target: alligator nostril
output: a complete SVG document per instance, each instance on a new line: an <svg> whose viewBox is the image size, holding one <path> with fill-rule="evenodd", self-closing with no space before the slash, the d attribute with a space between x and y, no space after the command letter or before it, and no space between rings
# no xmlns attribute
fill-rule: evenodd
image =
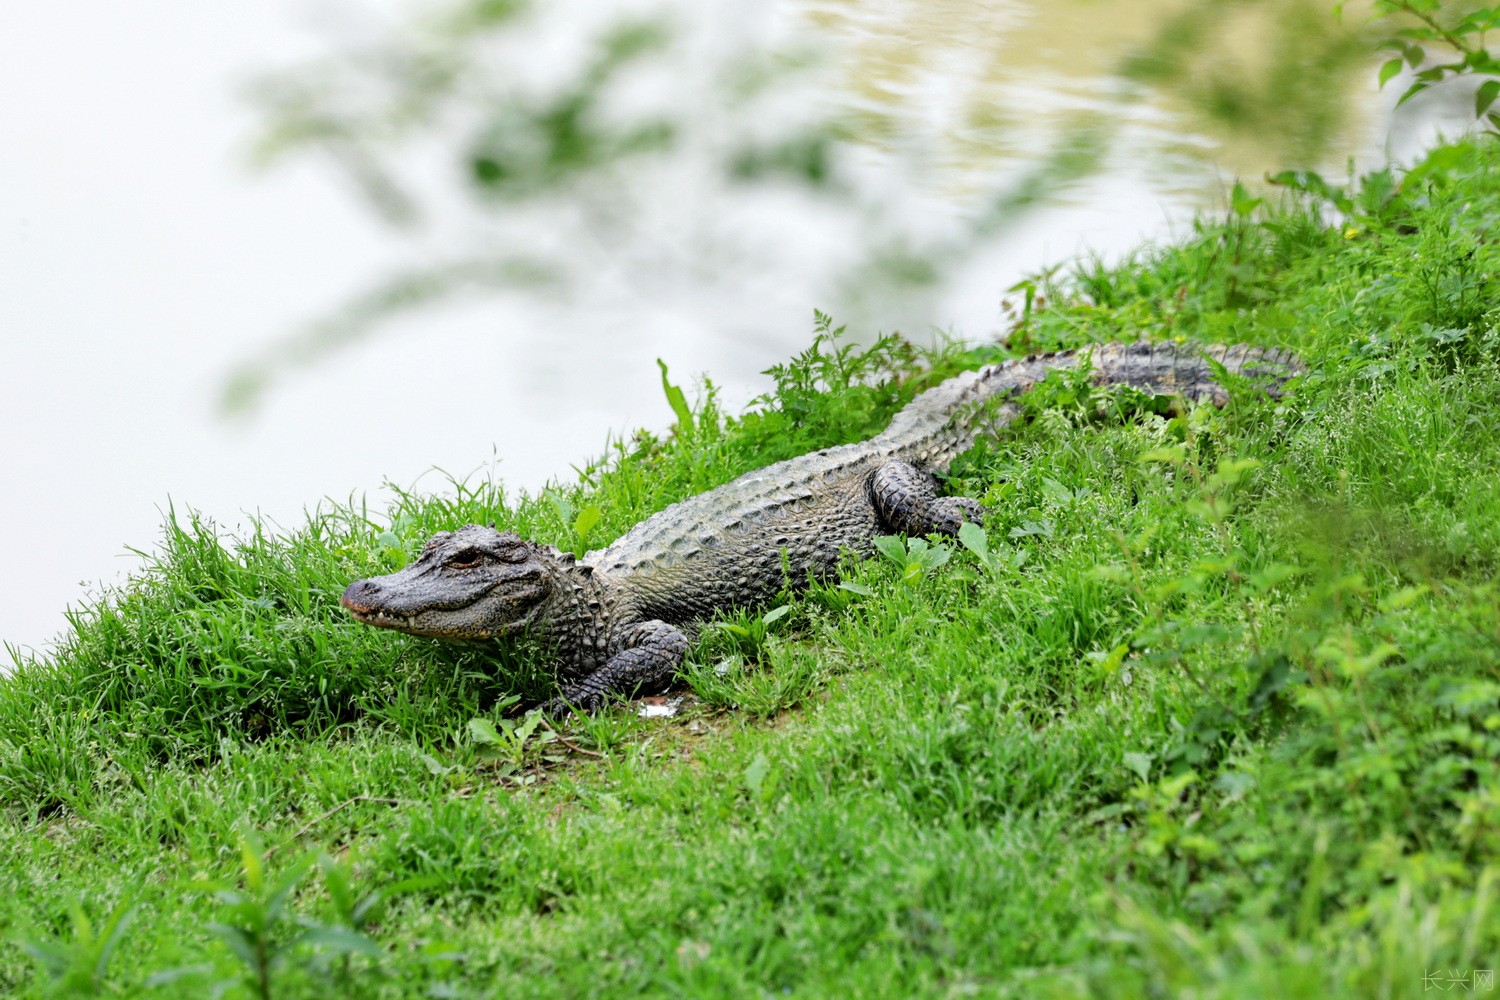
<svg viewBox="0 0 1500 1000"><path fill-rule="evenodd" d="M342 597L342 604L350 610L364 612L370 611L370 600L381 591L379 585L373 580L356 580L347 587Z"/></svg>

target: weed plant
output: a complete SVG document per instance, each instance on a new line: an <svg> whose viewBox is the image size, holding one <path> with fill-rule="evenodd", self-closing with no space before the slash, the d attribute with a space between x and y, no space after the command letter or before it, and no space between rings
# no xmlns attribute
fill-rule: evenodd
<svg viewBox="0 0 1500 1000"><path fill-rule="evenodd" d="M337 597L349 580L401 566L432 531L485 521L573 550L597 547L671 502L787 455L871 434L914 392L1005 348L918 350L895 336L852 348L823 316L812 348L773 373L776 388L743 416L722 413L711 389L693 407L662 372L677 419L673 433L619 440L578 478L531 497L472 480L431 496L395 490L388 510L326 502L292 532L259 525L232 539L191 512L172 512L160 548L134 579L81 610L56 655L20 662L0 687L0 961L0 990L21 995L302 996L569 996L594 995L1396 997L1481 984L1500 959L1495 902L1500 843L1500 323L1494 219L1500 218L1500 148L1445 146L1408 174L1381 172L1350 192L1310 184L1278 206L1237 195L1226 219L1204 219L1179 242L1037 278L1010 339L1022 352L1141 337L1291 346L1309 367L1282 401L1264 400L1231 379L1227 408L1191 408L1055 376L1024 399L1025 420L955 464L948 488L985 499L995 514L956 540L892 539L842 577L708 627L684 674L688 709L673 718L642 719L630 705L547 725L516 706L547 695L549 680L523 654L454 647L364 627L341 614Z"/></svg>

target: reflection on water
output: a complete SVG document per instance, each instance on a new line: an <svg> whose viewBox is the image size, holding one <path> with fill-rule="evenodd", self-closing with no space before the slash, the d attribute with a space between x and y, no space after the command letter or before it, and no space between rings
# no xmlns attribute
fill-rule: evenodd
<svg viewBox="0 0 1500 1000"><path fill-rule="evenodd" d="M1326 0L1030 0L945 0L899 3L870 0L812 0L805 5L808 19L839 42L841 75L851 108L851 134L857 141L889 149L900 144L919 145L946 190L960 198L984 194L1002 172L1022 166L1083 121L1111 123L1146 181L1165 194L1199 196L1222 175L1257 177L1270 170L1338 164L1363 149L1363 137L1374 111L1370 85L1371 47L1352 15L1342 22L1332 17Z"/></svg>
<svg viewBox="0 0 1500 1000"><path fill-rule="evenodd" d="M249 405L284 368L365 336L386 316L472 290L530 300L538 330L560 330L609 371L632 357L600 346L623 331L676 328L740 356L767 359L797 345L814 305L863 327L988 331L1004 289L1022 272L1041 268L1035 236L1045 226L1052 256L1077 252L1080 228L1107 253L1141 237L1143 204L1155 213L1155 226L1221 194L1227 179L1291 167L1320 167L1365 151L1373 109L1371 40L1333 18L1325 0L1051 0L1047 2L803 0L787 3L634 7L464 0L265 83L266 156L318 154L331 159L396 226L426 220L424 260L242 369L229 401ZM524 328L504 334L521 355L556 351L555 339L529 340Z"/></svg>

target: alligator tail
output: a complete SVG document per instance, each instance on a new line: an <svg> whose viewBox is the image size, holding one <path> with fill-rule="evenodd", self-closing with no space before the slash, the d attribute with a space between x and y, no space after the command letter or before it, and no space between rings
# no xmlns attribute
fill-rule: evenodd
<svg viewBox="0 0 1500 1000"><path fill-rule="evenodd" d="M1306 369L1289 350L1243 345L1207 345L1138 342L1127 344L1115 342L1075 351L1052 352L1006 361L959 375L919 395L895 416L881 437L890 447L915 448L912 458L939 469L972 442L971 426L977 403L988 398L1014 396L1040 382L1052 369L1073 369L1087 362L1093 383L1103 385L1127 385L1153 395L1174 396L1221 405L1229 401L1228 389L1215 380L1218 368L1248 380L1270 396L1279 397L1287 380ZM1017 413L1014 403L1004 405L993 422L1005 423Z"/></svg>
<svg viewBox="0 0 1500 1000"><path fill-rule="evenodd" d="M1130 344L1108 343L1092 351L1092 372L1095 383L1128 385L1153 395L1171 396L1180 395L1190 400L1223 405L1229 400L1228 389L1215 379L1218 368L1245 379L1272 397L1279 397L1288 379L1303 372L1305 368L1289 350L1240 344L1199 346L1191 344L1138 342Z"/></svg>

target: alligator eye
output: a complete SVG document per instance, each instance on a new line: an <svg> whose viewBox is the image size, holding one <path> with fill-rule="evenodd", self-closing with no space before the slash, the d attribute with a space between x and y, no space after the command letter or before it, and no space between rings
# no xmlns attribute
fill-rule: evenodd
<svg viewBox="0 0 1500 1000"><path fill-rule="evenodd" d="M471 547L459 551L449 558L445 564L451 568L469 568L477 565L484 559L484 553L480 550Z"/></svg>

